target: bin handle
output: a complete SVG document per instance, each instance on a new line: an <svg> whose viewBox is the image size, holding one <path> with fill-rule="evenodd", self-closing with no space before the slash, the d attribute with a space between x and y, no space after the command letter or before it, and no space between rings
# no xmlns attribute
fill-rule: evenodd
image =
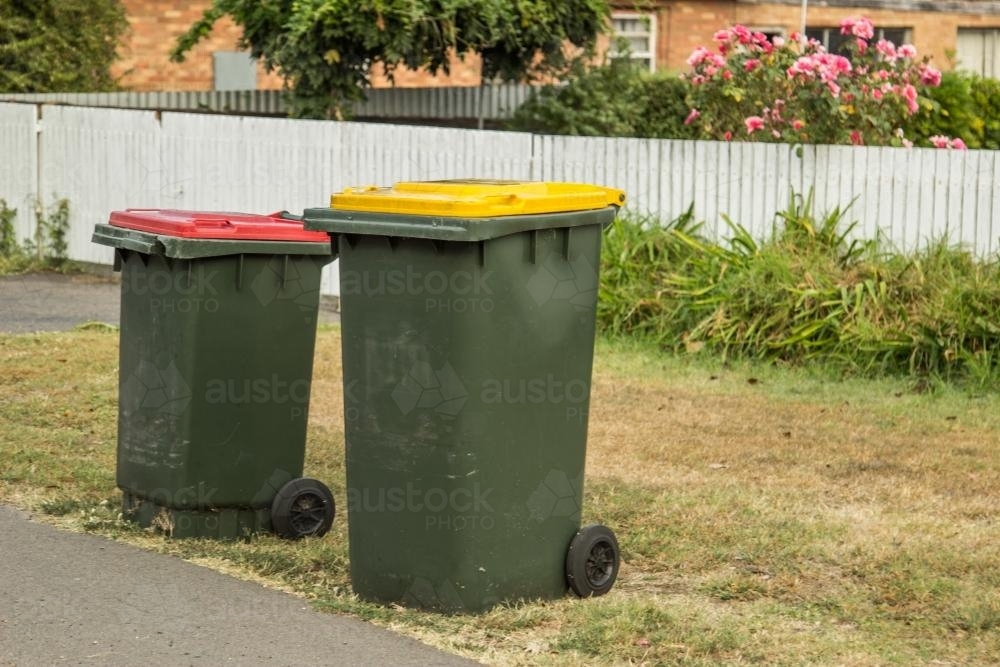
<svg viewBox="0 0 1000 667"><path fill-rule="evenodd" d="M124 249L140 252L146 254L152 254L160 248L160 243L158 242L126 238L119 238L115 240L115 245Z"/></svg>

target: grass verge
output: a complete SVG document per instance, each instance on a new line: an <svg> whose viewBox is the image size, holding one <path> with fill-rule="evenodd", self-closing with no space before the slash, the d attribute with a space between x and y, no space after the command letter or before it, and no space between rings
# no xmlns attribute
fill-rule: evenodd
<svg viewBox="0 0 1000 667"><path fill-rule="evenodd" d="M619 535L625 560L617 587L602 599L515 603L476 617L438 615L368 604L353 597L348 578L345 516L325 538L292 544L264 536L249 543L169 540L120 523L114 477L117 371L117 333L92 329L66 333L0 337L0 501L26 508L63 527L90 531L178 556L305 596L322 610L353 614L456 653L501 665L649 664L997 664L1000 660L1000 495L1000 396L939 387L934 392L915 392L905 380L836 380L820 369L710 362L697 356L665 356L642 344L599 341L593 391L584 520L610 524ZM323 327L318 337L306 474L328 481L341 505L345 499L339 331Z"/></svg>

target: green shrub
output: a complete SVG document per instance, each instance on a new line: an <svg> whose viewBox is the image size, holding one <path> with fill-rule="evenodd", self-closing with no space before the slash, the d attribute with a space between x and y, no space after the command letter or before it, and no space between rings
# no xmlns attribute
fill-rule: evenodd
<svg viewBox="0 0 1000 667"><path fill-rule="evenodd" d="M67 258L70 209L68 199L59 199L47 210L40 201L36 202L35 207L36 224L33 238L18 244L13 224L18 210L9 207L6 201L0 199L0 275L43 269L66 270L76 270Z"/></svg>
<svg viewBox="0 0 1000 667"><path fill-rule="evenodd" d="M978 115L982 120L982 148L990 150L1000 150L1000 80L989 78L977 77L975 83L972 87L971 96Z"/></svg>
<svg viewBox="0 0 1000 667"><path fill-rule="evenodd" d="M851 225L844 225L845 210L836 209L821 217L814 214L811 197L796 196L778 216L770 238L760 243L739 225L729 221L730 238L720 244L701 235L689 212L663 227L648 219L621 217L609 230L604 248L599 323L608 333L649 339L674 352L704 350L727 357L753 358L792 363L816 362L863 375L899 374L967 381L980 385L1000 386L1000 265L995 259L978 260L967 250L941 239L914 253L895 252L880 240L850 241Z"/></svg>
<svg viewBox="0 0 1000 667"><path fill-rule="evenodd" d="M579 62L574 68L572 76L563 84L543 87L537 94L518 109L508 125L510 129L537 133L590 136L621 136L667 138L688 138L694 135L683 123L687 112L685 101L688 84L674 76L652 75L626 59L616 59L605 65L588 69Z"/></svg>
<svg viewBox="0 0 1000 667"><path fill-rule="evenodd" d="M977 77L963 73L947 72L942 75L940 87L928 89L920 100L920 110L906 121L906 134L919 143L923 143L932 136L939 135L961 137L970 148L978 148L982 145L984 123L978 112L977 105L973 97L973 88Z"/></svg>
<svg viewBox="0 0 1000 667"><path fill-rule="evenodd" d="M943 75L940 87L928 90L925 97L921 99L921 110L908 120L907 135L916 140L925 140L934 135L961 136L970 148L980 148L992 150L1000 149L1000 81L964 72L948 72Z"/></svg>
<svg viewBox="0 0 1000 667"><path fill-rule="evenodd" d="M5 199L0 199L0 257L7 257L14 254L20 250L13 223L16 218L17 212L17 208L10 208Z"/></svg>

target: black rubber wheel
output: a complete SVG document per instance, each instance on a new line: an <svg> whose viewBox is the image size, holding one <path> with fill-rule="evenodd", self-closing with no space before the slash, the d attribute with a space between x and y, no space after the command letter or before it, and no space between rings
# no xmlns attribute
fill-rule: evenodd
<svg viewBox="0 0 1000 667"><path fill-rule="evenodd" d="M272 502L271 509L271 521L274 532L285 539L299 539L305 537L318 537L326 534L332 526L335 514L335 505L333 496L327 486L317 480L308 478L297 478L286 483L278 492Z"/></svg>
<svg viewBox="0 0 1000 667"><path fill-rule="evenodd" d="M566 574L568 582L575 594L583 598L603 595L611 589L615 582L619 570L620 560L619 546L612 530L602 525L594 524L582 527L570 543L566 558Z"/></svg>

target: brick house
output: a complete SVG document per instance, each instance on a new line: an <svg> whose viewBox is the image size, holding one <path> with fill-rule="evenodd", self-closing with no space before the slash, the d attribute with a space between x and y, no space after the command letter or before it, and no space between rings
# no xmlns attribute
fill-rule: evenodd
<svg viewBox="0 0 1000 667"><path fill-rule="evenodd" d="M282 83L276 75L269 75L237 50L239 28L226 19L219 22L211 36L192 51L184 64L169 63L168 54L178 36L199 18L211 0L123 0L131 30L120 50L121 60L114 69L124 87L140 90L278 89ZM839 21L846 16L864 15L873 20L881 35L898 43L913 42L921 54L930 54L939 67L946 69L954 65L989 76L1000 77L1000 0L809 0L807 15L807 34L836 47ZM766 33L787 35L800 28L802 0L614 0L613 27L616 33L630 40L632 55L654 70L682 71L686 68L685 61L695 47L708 43L716 29L739 22ZM450 76L433 77L422 71L397 71L397 86L435 86L478 85L478 63L474 57L463 63L456 63ZM375 74L373 85L387 85L384 77Z"/></svg>
<svg viewBox="0 0 1000 667"><path fill-rule="evenodd" d="M873 21L881 36L898 43L913 43L921 54L931 55L938 67L949 70L953 65L989 76L1000 77L1000 1L986 0L810 0L807 4L806 33L835 48L838 44L840 20L848 16L864 15ZM770 35L787 35L802 28L802 0L765 0L691 1L657 0L650 2L640 1L632 5L640 9L616 9L612 15L616 31L625 33L632 43L633 56L648 61L655 55L653 68L681 71L686 68L685 61L695 47L708 44L717 28L739 23Z"/></svg>
<svg viewBox="0 0 1000 667"><path fill-rule="evenodd" d="M122 0L131 29L119 51L120 59L112 71L123 87L139 91L166 90L199 90L278 89L283 85L279 76L265 73L263 68L238 51L237 44L241 30L227 18L219 20L212 34L192 50L183 64L170 63L169 54L179 36L201 17L212 0ZM465 64L457 63L450 77L432 77L424 72L406 71L396 73L396 85L410 87L479 85L478 58L467 58ZM373 77L373 85L388 85L384 77L377 74Z"/></svg>

